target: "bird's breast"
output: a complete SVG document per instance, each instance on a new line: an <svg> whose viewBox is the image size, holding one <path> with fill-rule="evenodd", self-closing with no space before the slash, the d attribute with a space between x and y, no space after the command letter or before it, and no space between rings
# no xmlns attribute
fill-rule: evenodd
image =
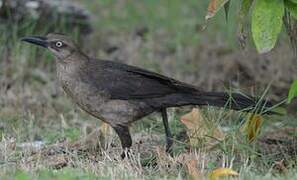
<svg viewBox="0 0 297 180"><path fill-rule="evenodd" d="M68 96L72 98L72 100L82 108L90 113L99 112L100 108L108 99L108 97L105 92L99 90L95 88L91 82L92 81L88 81L88 77L84 77L84 74L83 74L78 71L74 71L69 69L69 67L58 67L57 70L57 77L61 86Z"/></svg>

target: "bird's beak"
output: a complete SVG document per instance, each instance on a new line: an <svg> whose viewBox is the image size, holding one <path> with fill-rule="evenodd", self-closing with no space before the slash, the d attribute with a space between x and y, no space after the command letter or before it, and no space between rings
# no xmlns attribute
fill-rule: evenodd
<svg viewBox="0 0 297 180"><path fill-rule="evenodd" d="M37 45L42 46L42 47L47 48L48 46L47 38L46 37L38 36L27 36L29 37L25 37L20 40L23 41Z"/></svg>

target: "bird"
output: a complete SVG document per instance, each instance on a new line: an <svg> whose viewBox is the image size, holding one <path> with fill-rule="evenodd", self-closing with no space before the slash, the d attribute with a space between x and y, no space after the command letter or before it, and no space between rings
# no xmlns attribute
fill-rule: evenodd
<svg viewBox="0 0 297 180"><path fill-rule="evenodd" d="M166 140L166 151L171 152L173 141L173 136L170 130L168 120L167 109L171 107L177 107L189 105L223 107L239 111L251 111L258 106L263 109L271 108L273 104L266 100L259 103L257 98L239 93L221 92L212 92L202 91L197 87L154 72L142 68L113 61L93 58L84 53L81 49L69 36L58 33L50 33L45 36L27 36L22 38L21 41L40 46L49 50L55 58L56 70L57 78L62 88L71 99L83 110L89 114L103 121L111 126L119 137L123 151L120 157L124 158L132 145L131 135L129 131L130 124L147 116L154 112L160 112L162 116Z"/></svg>

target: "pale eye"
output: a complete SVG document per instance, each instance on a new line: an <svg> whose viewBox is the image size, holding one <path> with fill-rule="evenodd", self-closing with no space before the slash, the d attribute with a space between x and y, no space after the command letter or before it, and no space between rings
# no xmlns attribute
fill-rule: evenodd
<svg viewBox="0 0 297 180"><path fill-rule="evenodd" d="M63 46L63 43L61 41L57 41L59 42L56 42L55 46L59 48Z"/></svg>

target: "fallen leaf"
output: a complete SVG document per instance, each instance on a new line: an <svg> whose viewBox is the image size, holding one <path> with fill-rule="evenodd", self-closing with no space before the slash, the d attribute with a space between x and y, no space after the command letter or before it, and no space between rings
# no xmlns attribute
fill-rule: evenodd
<svg viewBox="0 0 297 180"><path fill-rule="evenodd" d="M263 118L259 115L255 114L250 114L248 117L248 119L242 127L242 129L241 130L247 134L248 139L249 143L253 142L259 133L263 122Z"/></svg>
<svg viewBox="0 0 297 180"><path fill-rule="evenodd" d="M214 170L209 174L209 176L210 180L215 180L219 178L217 177L226 176L239 176L239 173L238 173L234 171L230 168L219 168Z"/></svg>
<svg viewBox="0 0 297 180"><path fill-rule="evenodd" d="M208 10L206 15L205 18L207 20L213 17L220 9L221 8L230 0L211 0L208 6Z"/></svg>
<svg viewBox="0 0 297 180"><path fill-rule="evenodd" d="M191 179L195 180L199 180L203 179L203 176L201 172L197 170L199 169L196 168L197 162L197 160L193 160L195 159L188 161L186 164L190 178Z"/></svg>
<svg viewBox="0 0 297 180"><path fill-rule="evenodd" d="M187 134L189 137L191 146L196 147L202 144L206 146L208 148L210 148L217 144L218 140L222 140L226 137L225 136L221 131L219 128L214 128L209 125L205 120L200 111L198 108L193 108L191 112L181 117L181 121L187 128Z"/></svg>

